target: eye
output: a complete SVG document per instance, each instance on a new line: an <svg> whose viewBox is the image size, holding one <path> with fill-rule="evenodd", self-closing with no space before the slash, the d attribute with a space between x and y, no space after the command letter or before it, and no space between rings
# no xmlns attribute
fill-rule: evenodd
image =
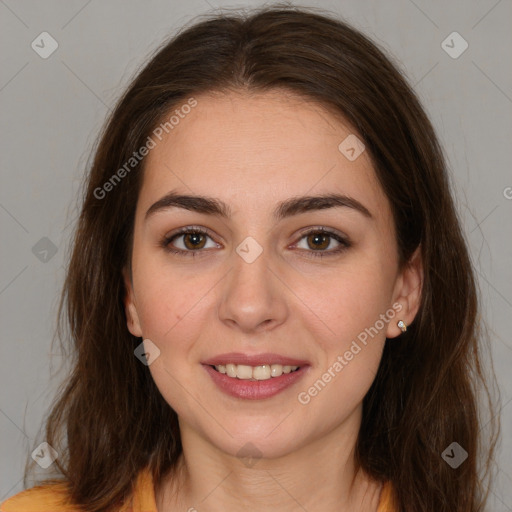
<svg viewBox="0 0 512 512"><path fill-rule="evenodd" d="M166 236L162 241L161 244L167 251L177 254L188 256L195 256L197 252L203 249L214 248L219 246L212 239L205 229L197 227L186 227L176 232ZM209 247L207 239L210 239L211 243Z"/></svg>
<svg viewBox="0 0 512 512"><path fill-rule="evenodd" d="M218 248L218 244L214 242L208 231L200 227L189 226L183 228L176 232L166 236L160 243L165 250L172 253L185 256L197 256L203 249ZM300 242L296 246L307 254L308 257L318 257L333 256L339 254L349 248L351 244L347 238L338 233L322 227L311 229L301 235ZM211 242L208 246L208 238Z"/></svg>
<svg viewBox="0 0 512 512"><path fill-rule="evenodd" d="M301 243L304 239L305 246L301 247L297 244L298 247L307 251L309 257L319 257L330 256L339 254L349 248L351 245L347 238L333 231L323 228L315 228L302 234ZM330 247L330 250L326 250Z"/></svg>

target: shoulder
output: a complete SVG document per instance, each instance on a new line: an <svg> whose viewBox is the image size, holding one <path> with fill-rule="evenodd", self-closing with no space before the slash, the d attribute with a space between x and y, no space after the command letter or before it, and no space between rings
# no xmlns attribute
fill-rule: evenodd
<svg viewBox="0 0 512 512"><path fill-rule="evenodd" d="M72 503L66 482L64 480L60 482L44 484L25 490L9 498L0 505L0 512L83 512L84 509ZM137 511L150 512L157 512L152 475L148 468L144 468L137 476L133 494L130 499L119 508L119 512Z"/></svg>
<svg viewBox="0 0 512 512"><path fill-rule="evenodd" d="M60 484L50 484L37 486L21 492L9 498L0 505L0 512L79 512L79 509L71 504L65 483Z"/></svg>
<svg viewBox="0 0 512 512"><path fill-rule="evenodd" d="M378 507L377 512L398 512L399 508L398 508L394 492L394 489L391 481L387 481L383 484L380 496L379 503Z"/></svg>

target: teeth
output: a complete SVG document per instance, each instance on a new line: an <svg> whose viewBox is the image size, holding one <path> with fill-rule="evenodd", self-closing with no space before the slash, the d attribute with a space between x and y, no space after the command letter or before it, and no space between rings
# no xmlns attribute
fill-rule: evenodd
<svg viewBox="0 0 512 512"><path fill-rule="evenodd" d="M251 367L247 367L249 370L249 375L253 378L257 380L267 380L271 378L271 369L270 365L264 365L262 366L258 366L253 368Z"/></svg>
<svg viewBox="0 0 512 512"><path fill-rule="evenodd" d="M215 369L219 372L233 378L237 378L241 380L267 380L274 377L280 377L283 373L287 374L296 370L300 367L298 366L293 366L276 364L255 366L255 367L244 365L227 364L225 365L215 365Z"/></svg>
<svg viewBox="0 0 512 512"><path fill-rule="evenodd" d="M253 370L251 366L241 365L237 365L236 368L236 377L240 379L246 380L247 379L253 378Z"/></svg>

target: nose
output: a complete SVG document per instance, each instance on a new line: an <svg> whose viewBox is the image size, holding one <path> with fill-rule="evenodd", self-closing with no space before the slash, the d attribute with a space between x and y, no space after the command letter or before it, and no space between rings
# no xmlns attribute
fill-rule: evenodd
<svg viewBox="0 0 512 512"><path fill-rule="evenodd" d="M256 259L245 258L234 250L232 255L233 265L224 282L222 290L218 312L220 320L231 328L235 328L244 333L253 333L273 330L284 322L288 314L286 287L280 278L277 262L273 262L269 250L263 250Z"/></svg>

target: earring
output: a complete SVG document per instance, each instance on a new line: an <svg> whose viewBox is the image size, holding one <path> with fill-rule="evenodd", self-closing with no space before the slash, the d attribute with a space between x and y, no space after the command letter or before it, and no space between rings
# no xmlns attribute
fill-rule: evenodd
<svg viewBox="0 0 512 512"><path fill-rule="evenodd" d="M407 326L403 320L399 320L397 324L399 328L400 328L402 332L406 332L407 330Z"/></svg>

